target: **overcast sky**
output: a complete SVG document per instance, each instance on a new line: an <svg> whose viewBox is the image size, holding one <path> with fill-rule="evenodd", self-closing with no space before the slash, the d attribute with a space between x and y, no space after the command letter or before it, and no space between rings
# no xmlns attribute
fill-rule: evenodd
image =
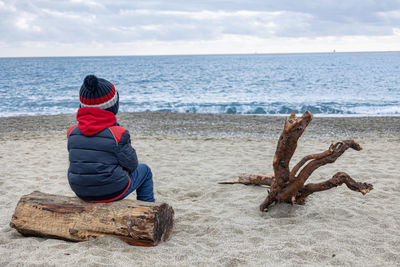
<svg viewBox="0 0 400 267"><path fill-rule="evenodd" d="M355 51L377 51L400 50L400 0L247 0L199 1L185 0L145 1L123 0L26 0L0 0L0 57L19 56L80 56L103 55L148 55L171 54L260 53Z"/></svg>

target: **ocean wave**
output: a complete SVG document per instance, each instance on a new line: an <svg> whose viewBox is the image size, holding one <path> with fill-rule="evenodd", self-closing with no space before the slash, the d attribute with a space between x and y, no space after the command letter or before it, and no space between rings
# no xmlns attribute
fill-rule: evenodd
<svg viewBox="0 0 400 267"><path fill-rule="evenodd" d="M369 116L373 115L384 116L394 116L400 114L400 106L398 102L390 103L373 104L369 103L340 103L336 102L318 103L311 104L309 103L285 103L281 102L269 103L235 103L225 103L221 104L211 103L158 103L152 106L148 103L144 104L143 106L138 103L132 104L125 104L121 103L121 111L133 112L138 111L176 112L189 113L240 114L276 115L284 115L292 113L290 112L302 113L308 110L314 114L323 115L362 115Z"/></svg>
<svg viewBox="0 0 400 267"><path fill-rule="evenodd" d="M345 104L341 103L317 103L313 104L305 103L274 103L266 104L254 103L250 104L246 103L226 103L222 104L208 103L190 103L186 104L178 103L153 103L149 102L141 103L128 103L120 102L120 112L168 112L191 113L231 114L266 115L286 115L292 112L299 114L303 113L307 110L316 115L331 116L400 116L400 103L382 104L361 104L349 103ZM21 107L17 110L9 111L2 111L0 115L2 117L30 115L43 115L52 114L75 113L78 107L78 103L71 104L64 106L49 103L45 104L39 104L31 105L29 108Z"/></svg>

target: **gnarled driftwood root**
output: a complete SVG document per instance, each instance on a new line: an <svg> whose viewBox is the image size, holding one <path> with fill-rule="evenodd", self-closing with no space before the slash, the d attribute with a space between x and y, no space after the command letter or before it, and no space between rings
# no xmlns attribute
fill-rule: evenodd
<svg viewBox="0 0 400 267"><path fill-rule="evenodd" d="M266 211L271 204L283 202L294 204L304 204L307 197L312 193L327 190L345 183L349 189L360 192L364 195L373 189L373 185L366 183L355 182L348 174L341 172L336 173L332 178L324 182L315 184L311 183L305 185L306 181L316 169L327 164L335 162L347 149L351 148L359 152L362 148L355 140L346 140L333 144L325 151L321 153L308 155L301 160L290 170L289 165L291 159L296 149L298 140L314 116L307 110L301 117L296 117L294 113L287 117L285 123L283 131L279 139L273 162L274 175L250 174L245 174L240 176L235 180L220 182L222 184L232 184L236 183L260 185L271 185L267 198L263 201L259 207L261 211Z"/></svg>

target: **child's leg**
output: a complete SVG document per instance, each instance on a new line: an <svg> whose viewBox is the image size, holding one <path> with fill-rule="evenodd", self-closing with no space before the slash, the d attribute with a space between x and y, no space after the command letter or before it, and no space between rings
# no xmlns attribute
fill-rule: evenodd
<svg viewBox="0 0 400 267"><path fill-rule="evenodd" d="M133 185L133 189L136 190L137 195L137 199L142 201L153 202L155 201L154 196L153 190L153 186L152 173L150 168L145 164L139 164L135 171L131 173L131 177Z"/></svg>

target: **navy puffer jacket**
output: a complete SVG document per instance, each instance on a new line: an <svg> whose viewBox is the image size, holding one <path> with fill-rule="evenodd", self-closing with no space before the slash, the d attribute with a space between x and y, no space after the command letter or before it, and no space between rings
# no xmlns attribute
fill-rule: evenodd
<svg viewBox="0 0 400 267"><path fill-rule="evenodd" d="M136 153L131 144L129 131L117 124L115 114L109 111L96 108L91 108L85 107L79 109L77 115L78 125L72 126L68 131L68 148L70 165L68 171L68 178L70 186L77 196L86 201L99 202L107 202L116 200L123 195L130 186L131 182L129 174L133 172L138 166L138 161Z"/></svg>

